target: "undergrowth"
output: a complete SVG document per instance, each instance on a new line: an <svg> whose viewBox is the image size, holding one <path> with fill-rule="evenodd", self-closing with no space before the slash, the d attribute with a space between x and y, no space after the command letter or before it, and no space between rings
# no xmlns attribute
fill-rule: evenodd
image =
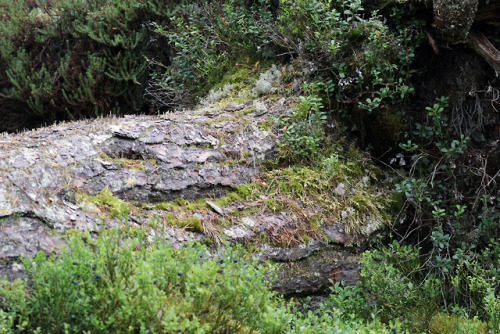
<svg viewBox="0 0 500 334"><path fill-rule="evenodd" d="M72 237L69 241L69 248L59 255L48 255L41 251L34 259L27 259L23 262L30 281L0 282L0 292L3 307L0 311L0 332L5 333L98 333L121 332L154 333L383 333L389 333L388 329L377 321L366 324L353 320L340 321L335 310L331 310L318 314L297 314L268 288L273 270L271 266L262 264L251 256L242 254L238 247L228 245L217 253L211 253L205 247L195 243L176 249L161 240L148 244L142 230L110 230L102 233L92 247L86 246L81 237Z"/></svg>

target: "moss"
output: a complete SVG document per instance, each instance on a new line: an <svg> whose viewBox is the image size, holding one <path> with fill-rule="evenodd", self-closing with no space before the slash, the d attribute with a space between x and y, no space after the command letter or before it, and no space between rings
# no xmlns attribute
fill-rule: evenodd
<svg viewBox="0 0 500 334"><path fill-rule="evenodd" d="M108 155L103 152L100 152L99 155L100 158L116 163L126 168L138 170L145 170L145 163L149 163L154 167L157 163L155 159L151 159L147 160L138 159L112 158L108 156Z"/></svg>
<svg viewBox="0 0 500 334"><path fill-rule="evenodd" d="M252 108L246 108L239 112L238 115L239 116L243 116L251 113L256 112L256 108L254 107L250 107Z"/></svg>
<svg viewBox="0 0 500 334"><path fill-rule="evenodd" d="M263 70L261 66L271 66L272 62L270 61L262 63L252 61L248 58L242 62L235 62L236 65L230 68L219 82L211 88L211 90L205 102L211 101L214 106L218 107L222 107L230 103L242 103L251 99L253 95L252 86L257 80L262 70ZM249 110L244 110L238 113L238 117L254 111L249 108ZM260 64L260 66L255 66Z"/></svg>
<svg viewBox="0 0 500 334"><path fill-rule="evenodd" d="M233 93L232 95L226 98L222 99L214 104L214 105L219 107L223 107L229 104L239 104L244 103L250 100L251 96L250 95L241 97L237 97L233 94L237 94L235 93L241 94L245 92L249 92L247 93L250 94L250 89L245 87L245 86L238 85L234 87L233 88Z"/></svg>
<svg viewBox="0 0 500 334"><path fill-rule="evenodd" d="M232 226L232 223L230 219L224 218L219 218L217 221L217 225L221 226L222 227L228 227Z"/></svg>
<svg viewBox="0 0 500 334"><path fill-rule="evenodd" d="M206 237L202 239L200 243L208 247L212 247L214 243L212 239L208 237Z"/></svg>
<svg viewBox="0 0 500 334"><path fill-rule="evenodd" d="M250 184L241 185L234 188L235 190L241 198L246 199L248 199L252 194L256 188L256 186L255 185L250 183Z"/></svg>
<svg viewBox="0 0 500 334"><path fill-rule="evenodd" d="M232 217L239 218L241 217L254 215L258 213L259 211L259 207L257 206L253 206L243 209L239 209L228 212L226 214Z"/></svg>
<svg viewBox="0 0 500 334"><path fill-rule="evenodd" d="M68 229L70 230L66 230L62 236L62 237L66 239L70 239L73 237L77 237L81 238L84 242L91 245L96 246L96 242L90 237L90 235L89 231L82 231L75 229Z"/></svg>
<svg viewBox="0 0 500 334"><path fill-rule="evenodd" d="M171 226L175 226L183 228L187 230L199 233L203 233L203 227L200 219L197 217L193 215L186 219L176 219L173 213L168 213L164 215L164 222Z"/></svg>
<svg viewBox="0 0 500 334"><path fill-rule="evenodd" d="M235 64L238 64L229 69L218 84L214 86L214 89L219 89L228 84L243 84L247 86L252 85L254 81L256 81L261 71L271 66L274 62L271 60L261 62L257 59L251 59L247 57L246 58L236 61Z"/></svg>
<svg viewBox="0 0 500 334"><path fill-rule="evenodd" d="M237 192L230 192L227 196L221 197L217 199L212 200L213 203L221 207L225 207L229 204L237 201L241 199Z"/></svg>
<svg viewBox="0 0 500 334"><path fill-rule="evenodd" d="M184 205L183 210L190 212L194 212L199 211L202 209L206 209L207 207L207 205L204 199L201 199L196 201L190 202L185 206Z"/></svg>
<svg viewBox="0 0 500 334"><path fill-rule="evenodd" d="M172 202L158 202L160 203L155 203L154 206L155 209L166 210L175 208Z"/></svg>
<svg viewBox="0 0 500 334"><path fill-rule="evenodd" d="M171 221L175 220L174 214L172 213L167 213L164 215L164 219L167 221Z"/></svg>
<svg viewBox="0 0 500 334"><path fill-rule="evenodd" d="M272 198L269 198L264 201L264 202L267 207L272 211L275 212L279 211L282 207L281 206L276 199Z"/></svg>
<svg viewBox="0 0 500 334"><path fill-rule="evenodd" d="M325 237L321 230L325 222L339 222L343 223L345 230L355 237L365 233L371 233L372 228L365 228L369 226L378 227L379 223L388 224L389 220L387 212L390 202L390 189L377 181L379 171L370 161L356 150L349 148L344 154L338 153L319 158L313 166L295 166L263 172L263 186L266 197L264 203L268 209L274 212L287 212L297 224L292 230L275 231L273 238L274 242L287 244L301 242L311 239L320 239ZM343 182L343 191L336 189ZM290 232L292 232L294 240L290 240Z"/></svg>
<svg viewBox="0 0 500 334"><path fill-rule="evenodd" d="M481 321L477 320L463 318L453 315L449 315L445 313L437 313L432 319L429 326L430 331L435 334L456 333L475 333L479 334L484 333L488 333L487 324Z"/></svg>
<svg viewBox="0 0 500 334"><path fill-rule="evenodd" d="M195 232L202 233L203 233L203 227L201 222L199 218L195 216L192 216L186 220L184 226Z"/></svg>
<svg viewBox="0 0 500 334"><path fill-rule="evenodd" d="M189 201L182 199L177 199L170 202L163 202L155 204L155 208L165 210L172 210L180 212L198 212L202 210L208 209L208 205L206 203L206 199L199 199L195 201ZM229 196L225 196L217 199L208 199L217 205L223 207L229 203L237 200L240 197L236 194L230 194Z"/></svg>
<svg viewBox="0 0 500 334"><path fill-rule="evenodd" d="M264 122L260 122L259 125L260 128L265 131L269 131L269 130L271 126L271 122L269 121L262 121Z"/></svg>
<svg viewBox="0 0 500 334"><path fill-rule="evenodd" d="M175 204L179 206L187 205L189 202L186 200L182 198L177 198L172 202Z"/></svg>
<svg viewBox="0 0 500 334"><path fill-rule="evenodd" d="M238 84L246 82L244 81L254 80L257 78L258 74L257 70L249 69L243 66L234 66L228 71L217 85L215 85L213 89L219 89L223 87L228 84Z"/></svg>
<svg viewBox="0 0 500 334"><path fill-rule="evenodd" d="M406 200L406 196L404 192L393 192L390 196L390 208L389 206L390 213L395 214L399 213L402 209Z"/></svg>
<svg viewBox="0 0 500 334"><path fill-rule="evenodd" d="M149 225L147 226L149 226L156 229L158 227L159 221L157 218L152 218L152 220L151 218L147 224Z"/></svg>
<svg viewBox="0 0 500 334"><path fill-rule="evenodd" d="M230 121L234 120L234 116L224 116L222 117L215 118L204 122L202 123L206 124L208 124L207 125L221 122Z"/></svg>
<svg viewBox="0 0 500 334"><path fill-rule="evenodd" d="M184 207L189 205L191 203L190 202L182 198L176 198L175 200L168 202L163 202L155 203L154 206L156 209L165 210L177 210Z"/></svg>
<svg viewBox="0 0 500 334"><path fill-rule="evenodd" d="M82 232L76 229L69 229L64 232L63 236L69 238L76 236L81 236L82 234Z"/></svg>
<svg viewBox="0 0 500 334"><path fill-rule="evenodd" d="M273 94L266 97L265 102L270 103L268 104L273 104L275 103L283 97L281 94Z"/></svg>
<svg viewBox="0 0 500 334"><path fill-rule="evenodd" d="M86 194L78 193L74 196L81 207L85 207L85 204L88 203L95 205L100 213L106 218L111 218L115 217L122 218L127 217L133 207L133 205L113 196L112 192L108 188L104 188L100 193L95 196L91 196Z"/></svg>
<svg viewBox="0 0 500 334"><path fill-rule="evenodd" d="M238 201L246 200L251 198L256 190L257 186L254 184L248 184L239 186L227 192L228 195L217 198L204 198L193 201L189 201L179 198L170 202L162 202L154 204L154 208L164 210L179 212L198 212L209 209L209 207L205 201L209 200L221 208L227 207L229 205Z"/></svg>

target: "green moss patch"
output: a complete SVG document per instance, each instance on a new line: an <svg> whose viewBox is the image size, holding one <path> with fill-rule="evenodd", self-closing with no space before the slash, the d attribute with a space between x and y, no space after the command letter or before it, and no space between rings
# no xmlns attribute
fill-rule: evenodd
<svg viewBox="0 0 500 334"><path fill-rule="evenodd" d="M263 203L269 210L276 213L287 212L293 219L304 222L293 231L302 234L294 236L302 240L313 237L317 238L320 234L320 227L333 223L342 223L346 232L354 236L369 234L371 229L368 225L375 222L378 226L390 223L388 213L391 209L391 191L379 181L380 173L368 158L364 157L354 149L349 149L343 154L332 154L328 156L319 158L317 164L310 166L302 166L298 165L281 169L276 169L263 173L262 181ZM287 234L291 231L282 231Z"/></svg>
<svg viewBox="0 0 500 334"><path fill-rule="evenodd" d="M180 227L190 230L194 232L203 233L203 228L200 219L195 216L192 216L184 220L173 220L168 222L172 223Z"/></svg>
<svg viewBox="0 0 500 334"><path fill-rule="evenodd" d="M111 218L115 217L122 218L126 217L131 211L133 207L133 205L113 196L112 192L107 188L105 188L98 194L94 196L91 196L87 194L79 193L75 195L77 202L84 211L91 211L91 213L96 213L99 217L104 218Z"/></svg>
<svg viewBox="0 0 500 334"><path fill-rule="evenodd" d="M219 198L206 198L193 201L188 201L179 197L173 201L167 202L161 202L154 204L155 209L167 210L175 212L197 212L209 209L209 207L206 202L208 200L220 207L223 208L231 204L241 200L250 199L256 190L257 185L251 184L244 185L238 186L227 192L227 195Z"/></svg>
<svg viewBox="0 0 500 334"><path fill-rule="evenodd" d="M132 159L118 158L112 158L110 157L106 154L102 152L99 155L100 158L116 163L123 167L131 169L140 170L145 170L145 164L148 163L153 166L157 165L156 164L156 160L155 159L143 160L139 159L139 160Z"/></svg>
<svg viewBox="0 0 500 334"><path fill-rule="evenodd" d="M247 58L240 61L235 62L235 66L231 67L223 77L219 83L213 87L216 89L221 88L225 85L230 84L236 84L245 83L250 84L256 81L261 72L273 64L273 60L263 61L265 62L260 62Z"/></svg>
<svg viewBox="0 0 500 334"><path fill-rule="evenodd" d="M468 319L444 313L437 313L432 319L429 326L430 332L436 334L459 333L478 333L476 334L488 333L487 324L481 321L472 319Z"/></svg>

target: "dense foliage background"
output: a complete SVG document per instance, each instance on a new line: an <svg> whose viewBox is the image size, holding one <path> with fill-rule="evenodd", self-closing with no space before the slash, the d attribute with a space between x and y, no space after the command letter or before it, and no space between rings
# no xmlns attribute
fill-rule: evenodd
<svg viewBox="0 0 500 334"><path fill-rule="evenodd" d="M71 284L55 287L51 275L68 271L76 275L70 260L54 260L54 266L28 266L35 282L32 291L39 297L28 297L27 287L4 285L2 292L9 291L8 307L1 313L6 328L49 326L52 332L73 332L95 328L144 328L144 332L181 326L181 330L202 330L229 332L304 332L319 322L333 332L334 326L361 328L364 322L368 331L382 330L383 324L416 332L453 333L500 332L500 245L499 241L500 199L497 171L487 166L484 148L493 137L487 125L495 121L494 103L479 102L474 112L464 107L465 96L440 96L450 91L443 89L421 95L429 46L422 46L430 24L427 16L410 12L408 1L389 1L376 12L365 9L361 0L240 1L236 0L169 2L151 0L27 1L0 1L0 131L11 131L53 121L111 114L163 111L199 102L208 102L223 91L226 77L242 69L258 78L253 89L259 94L301 95L296 110L276 121L283 127L278 164L314 165L319 168L334 164L330 139L347 136L393 169L398 181L392 200L395 211L391 240L380 240L364 255L362 279L356 287L335 286L333 295L317 314L297 315L278 303L265 301L268 291L255 279L244 298L260 298L265 305L260 311L249 308L241 317L236 308L219 300L216 309L182 311L172 320L161 300L146 300L144 280L139 274L114 280L109 257L99 262L106 274L106 290L87 268L90 287L72 292L74 303L86 302L79 310L44 325L43 313L58 302L52 294L43 294L44 289L70 289ZM154 286L165 296L173 295L180 304L190 291L201 299L208 292L193 281L195 267L173 269L170 280ZM117 293L120 286L133 286L145 303L159 305L154 315L144 309L144 320L128 316L130 297ZM124 310L118 315L99 308L90 318L91 309L108 297ZM65 258L101 256L82 247ZM203 251L191 247L180 254L170 251L169 256L186 258ZM148 259L154 255L142 250L142 264L150 269L139 271L153 275ZM67 317L88 317L89 321L77 328ZM255 268L240 267L237 275L253 275ZM93 291L84 300L79 291ZM118 260L121 270L133 270ZM105 251L109 246L100 243L98 249ZM222 275L214 269L212 280ZM47 261L41 255L34 263ZM227 298L229 292L221 292L220 298ZM127 257L135 252L127 248Z"/></svg>

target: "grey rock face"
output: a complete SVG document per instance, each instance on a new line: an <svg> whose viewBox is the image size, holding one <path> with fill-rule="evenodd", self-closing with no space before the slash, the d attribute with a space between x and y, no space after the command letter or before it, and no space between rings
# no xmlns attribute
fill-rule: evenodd
<svg viewBox="0 0 500 334"><path fill-rule="evenodd" d="M181 198L189 200L221 197L227 189L250 182L260 174L255 162L271 157L276 150L276 134L259 125L272 113L282 112L283 103L277 109L270 105L267 112L248 113L242 118L226 121L231 111L209 109L196 113L99 119L91 121L60 125L20 134L0 137L0 275L12 280L23 276L21 259L34 257L38 252L60 252L66 245L64 235L71 231L89 231L94 236L103 228L125 223L115 217L104 217L96 204L81 201L81 196L95 196L107 191L115 198L127 202L133 202L138 211L130 212L127 223L148 228L152 217L161 221L165 219L165 212L156 208L152 204ZM258 243L254 249L263 260L271 259L281 264L276 289L284 294L301 293L327 288L330 279L356 282L360 259L355 247L346 250L344 245L349 239L340 228L336 230L328 227L323 241L315 240L291 247L278 247ZM267 233L291 223L286 213L272 214L267 213L246 215L230 222L230 226L217 227L211 223L217 217L225 216L227 208L222 209L210 201L212 210L191 213L203 223L203 233L168 226L163 235L176 247L189 240L202 240L208 237L219 240L223 237L232 242L251 242L258 233ZM240 203L244 209L258 204L252 203ZM150 228L151 237L156 232Z"/></svg>

